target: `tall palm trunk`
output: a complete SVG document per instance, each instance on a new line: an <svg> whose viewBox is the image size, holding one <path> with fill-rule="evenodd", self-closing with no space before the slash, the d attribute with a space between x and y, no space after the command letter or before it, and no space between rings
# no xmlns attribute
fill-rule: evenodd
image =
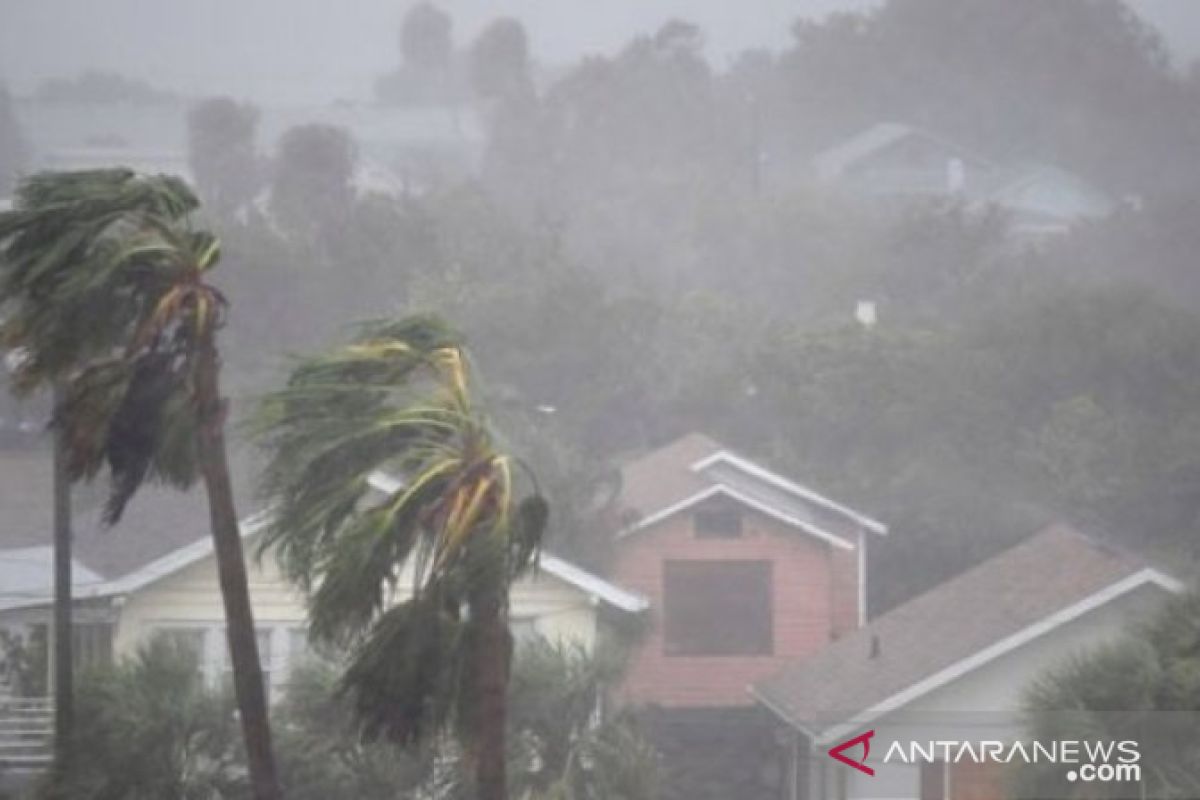
<svg viewBox="0 0 1200 800"><path fill-rule="evenodd" d="M228 647L231 658L236 701L239 709L254 800L282 800L272 747L267 705L237 514L234 503L224 437L225 404L219 389L219 357L209 332L198 346L196 369L196 391L199 419L199 457L209 502L211 529L226 619Z"/></svg>
<svg viewBox="0 0 1200 800"><path fill-rule="evenodd" d="M507 700L512 643L501 594L492 587L481 592L473 600L470 612L474 618L481 620L478 649L473 660L477 690L477 745L475 770L476 800L507 800L506 742Z"/></svg>
<svg viewBox="0 0 1200 800"><path fill-rule="evenodd" d="M67 471L67 456L63 432L59 424L54 427L53 458L53 556L54 568L53 645L54 749L56 769L65 771L69 762L73 727L73 692L72 551L70 478ZM56 420L61 409L63 391L55 386L53 407Z"/></svg>

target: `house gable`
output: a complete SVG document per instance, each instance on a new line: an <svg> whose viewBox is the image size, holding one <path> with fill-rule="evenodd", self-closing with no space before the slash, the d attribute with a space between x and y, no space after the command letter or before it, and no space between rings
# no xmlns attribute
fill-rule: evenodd
<svg viewBox="0 0 1200 800"><path fill-rule="evenodd" d="M619 538L650 530L666 519L687 512L716 497L722 497L772 518L788 528L812 536L830 546L848 550L857 548L860 528L879 535L886 534L886 525L730 451L708 438L698 434L691 434L627 466L623 471L624 483L620 500L625 524L618 533Z"/></svg>
<svg viewBox="0 0 1200 800"><path fill-rule="evenodd" d="M1149 587L1164 591L1180 591L1180 583L1129 554L1112 549L1063 526L1052 526L1025 542L893 610L810 659L798 661L752 687L751 694L783 720L821 741L832 741L854 729L893 712L1120 599Z"/></svg>
<svg viewBox="0 0 1200 800"><path fill-rule="evenodd" d="M624 466L620 505L627 513L619 534L611 573L616 581L652 599L647 629L627 673L623 693L628 700L679 708L748 705L745 687L791 660L811 655L862 624L865 613L865 538L887 532L882 524L736 454L707 437L693 433ZM704 621L729 615L744 615L747 629L723 642Z"/></svg>

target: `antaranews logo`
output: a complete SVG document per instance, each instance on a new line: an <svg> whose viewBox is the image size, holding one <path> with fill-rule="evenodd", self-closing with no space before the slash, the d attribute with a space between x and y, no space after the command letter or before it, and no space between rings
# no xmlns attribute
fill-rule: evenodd
<svg viewBox="0 0 1200 800"><path fill-rule="evenodd" d="M852 767L870 776L875 776L875 771L865 763L870 753L870 740L875 734L874 729L866 732L835 746L828 751L830 756L842 763ZM843 753L848 750L856 747L861 744L863 748L862 761L854 761Z"/></svg>
<svg viewBox="0 0 1200 800"><path fill-rule="evenodd" d="M884 755L883 764L927 764L987 763L1060 764L1068 768L1065 776L1069 782L1135 782L1141 779L1141 755L1138 742L1130 740L1115 741L1063 740L1030 742L989 740L893 741ZM831 747L827 753L837 761L873 777L876 771L866 763L871 751L871 739L876 735L876 730L870 730ZM846 753L862 746L861 758L856 760Z"/></svg>

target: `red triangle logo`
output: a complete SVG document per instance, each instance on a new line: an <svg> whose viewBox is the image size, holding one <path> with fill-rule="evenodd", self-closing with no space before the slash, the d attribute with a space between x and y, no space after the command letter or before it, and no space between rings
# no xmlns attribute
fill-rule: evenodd
<svg viewBox="0 0 1200 800"><path fill-rule="evenodd" d="M874 729L864 733L835 746L828 751L829 755L838 761L861 771L870 776L874 776L875 771L865 763L869 755L870 749L870 740L875 734ZM861 761L856 761L844 755L844 751L855 747L860 744L864 747Z"/></svg>

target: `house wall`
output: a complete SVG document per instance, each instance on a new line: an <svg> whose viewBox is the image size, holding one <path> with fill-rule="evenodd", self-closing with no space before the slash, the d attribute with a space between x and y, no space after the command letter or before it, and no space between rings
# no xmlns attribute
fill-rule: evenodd
<svg viewBox="0 0 1200 800"><path fill-rule="evenodd" d="M215 561L212 555L126 596L118 608L113 650L118 656L130 654L157 629L201 629L205 635L206 667L211 673L220 670L223 651L224 615ZM575 642L590 649L596 640L597 610L589 595L544 572L524 578L512 587L510 613L517 631L532 631L551 640ZM260 560L249 559L247 566L249 586L256 627L270 633L270 660L264 658L264 668L270 670L273 687L278 690L286 681L289 666L306 652L297 634L303 632L307 618L303 597L283 578L274 559L267 554Z"/></svg>
<svg viewBox="0 0 1200 800"><path fill-rule="evenodd" d="M919 768L914 765L881 762L893 742L985 739L1011 741L1021 735L1019 716L1025 690L1046 671L1121 635L1132 623L1146 618L1165 601L1166 591L1156 586L1144 586L1080 617L935 690L882 719L862 725L862 730L876 729L869 762L877 772L873 778L836 763L823 754L826 747L818 747L816 757L824 770L827 787L837 778L848 781L847 799L919 798ZM819 785L813 785L809 798L820 798Z"/></svg>
<svg viewBox="0 0 1200 800"><path fill-rule="evenodd" d="M633 656L621 691L628 702L657 704L667 707L713 707L750 705L747 687L783 666L786 662L812 654L826 645L834 636L857 626L859 617L858 566L856 549L841 550L756 512L745 511L742 537L735 539L697 539L694 534L692 513L681 512L619 541L610 578L619 585L650 598L651 606L644 635ZM763 656L666 656L662 634L663 563L672 560L768 560L773 562L773 654Z"/></svg>

